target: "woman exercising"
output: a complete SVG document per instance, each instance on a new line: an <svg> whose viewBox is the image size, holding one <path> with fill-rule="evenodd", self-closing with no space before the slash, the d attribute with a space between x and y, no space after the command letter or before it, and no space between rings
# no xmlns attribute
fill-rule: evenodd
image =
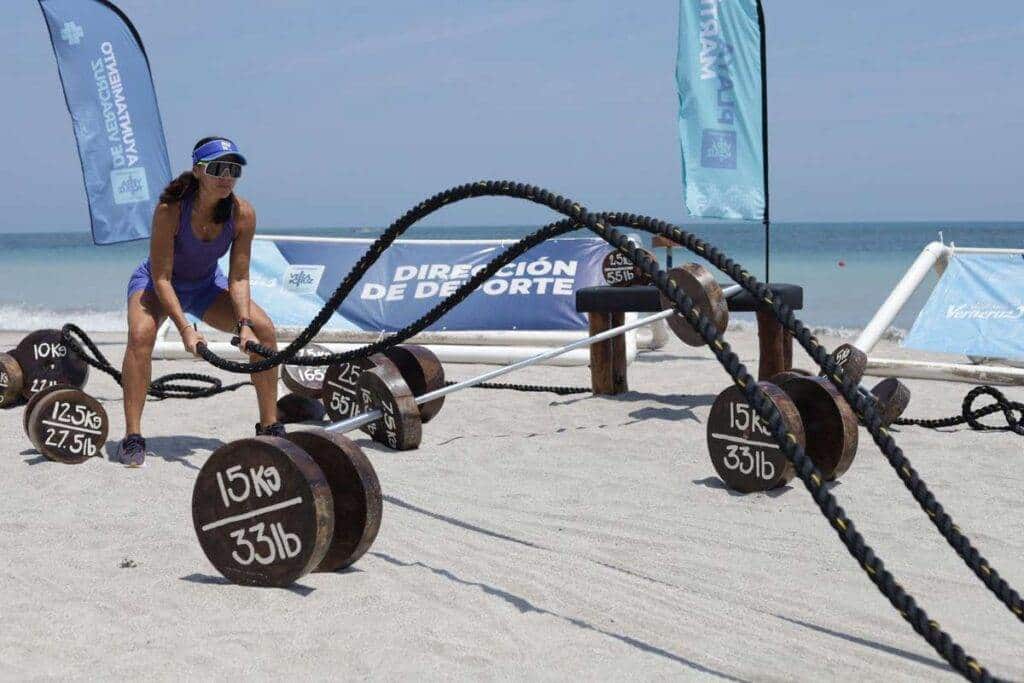
<svg viewBox="0 0 1024 683"><path fill-rule="evenodd" d="M206 341L185 316L185 312L217 329L239 335L243 349L249 340L276 349L276 333L272 321L260 307L250 301L249 266L256 219L252 204L232 193L246 160L232 141L221 137L201 138L192 151L193 168L179 176L164 189L154 213L149 257L132 273L127 290L128 342L122 365L126 435L119 447L119 460L128 467L141 467L146 455L146 443L141 434L141 417L151 377L151 356L158 328L168 316L179 330L184 347L195 356L197 345ZM276 420L277 368L252 375L260 412L255 434L282 435L285 428ZM230 249L230 272L226 278L216 262Z"/></svg>

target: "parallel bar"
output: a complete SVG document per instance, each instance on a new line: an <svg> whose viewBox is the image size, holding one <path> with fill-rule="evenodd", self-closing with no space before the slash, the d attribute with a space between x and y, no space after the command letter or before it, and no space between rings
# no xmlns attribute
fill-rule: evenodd
<svg viewBox="0 0 1024 683"><path fill-rule="evenodd" d="M591 345L622 334L631 330L670 317L676 313L673 307L660 312L608 330L599 334L579 340L558 348L552 349L510 365L497 368L470 379L423 394L415 398L416 405L421 405L454 392L476 385L582 347ZM327 431L348 432L380 419L384 414L379 410L373 410L325 427Z"/></svg>

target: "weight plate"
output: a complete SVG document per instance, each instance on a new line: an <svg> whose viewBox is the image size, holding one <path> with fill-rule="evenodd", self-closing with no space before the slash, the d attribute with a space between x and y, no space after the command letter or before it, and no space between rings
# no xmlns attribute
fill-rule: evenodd
<svg viewBox="0 0 1024 683"><path fill-rule="evenodd" d="M409 386L405 383L397 369L388 360L387 365L383 364L365 371L360 375L358 384L360 412L379 409L383 412L383 417L363 427L364 431L370 435L372 439L390 448L398 450L408 450L417 448L421 440L422 431L418 408Z"/></svg>
<svg viewBox="0 0 1024 683"><path fill-rule="evenodd" d="M101 450L107 439L109 428L109 421L106 411L96 399L77 389L69 388L58 388L47 393L35 403L29 416L28 431L30 439L40 453L51 460L68 464L78 464L101 454Z"/></svg>
<svg viewBox="0 0 1024 683"><path fill-rule="evenodd" d="M779 386L792 400L799 412L806 434L806 452L827 480L836 479L847 471L852 463L858 447L858 422L856 416L843 396L828 379L819 377L790 377L780 381Z"/></svg>
<svg viewBox="0 0 1024 683"><path fill-rule="evenodd" d="M18 402L21 397L21 392L23 385L23 373L20 365L14 357L6 353L0 353L0 408L10 407Z"/></svg>
<svg viewBox="0 0 1024 683"><path fill-rule="evenodd" d="M709 318L720 334L724 333L728 325L729 315L728 307L723 291L709 271L698 264L689 263L668 270L668 277L692 300L697 311ZM694 329L682 314L678 312L667 319L669 327L680 340L691 346L702 346L705 342L698 332ZM676 306L663 293L661 297L662 309Z"/></svg>
<svg viewBox="0 0 1024 683"><path fill-rule="evenodd" d="M295 393L289 393L277 401L278 420L285 424L307 422L318 422L323 420L325 413L324 406L320 400Z"/></svg>
<svg viewBox="0 0 1024 683"><path fill-rule="evenodd" d="M18 361L23 373L24 379L22 394L26 399L42 389L59 384L67 385L82 389L88 377L89 367L77 354L71 353L63 342L60 330L46 329L33 332L24 338L10 354Z"/></svg>
<svg viewBox="0 0 1024 683"><path fill-rule="evenodd" d="M262 436L230 442L214 451L199 472L193 491L192 510L194 527L202 549L215 568L228 579L239 584L265 586L288 586L322 563L334 533L334 513L332 496L324 474L309 454L293 443L282 438Z"/></svg>
<svg viewBox="0 0 1024 683"><path fill-rule="evenodd" d="M291 392L319 400L322 396L323 384L327 366L284 365L282 369L281 378L283 382ZM325 347L315 344L309 344L298 352L296 356L301 358L323 356L329 355L330 351Z"/></svg>
<svg viewBox="0 0 1024 683"><path fill-rule="evenodd" d="M437 390L445 386L445 377L443 367L436 355L424 346L407 344L392 347L384 351L384 355L394 363L415 397ZM420 418L421 423L427 423L442 409L444 396L419 406Z"/></svg>
<svg viewBox="0 0 1024 683"><path fill-rule="evenodd" d="M754 408L749 405L739 387L731 386L719 394L712 406L707 423L707 439L709 454L715 470L729 489L744 493L763 491L782 486L794 477L795 469L775 442L767 425L763 423ZM760 382L760 386L781 414L785 427L802 447L806 442L803 427L797 407L780 388L768 382Z"/></svg>
<svg viewBox="0 0 1024 683"><path fill-rule="evenodd" d="M379 531L382 515L382 498L379 480L372 465L359 446L343 435L318 429L288 433L286 438L311 456L323 472L332 493L334 506L334 532L328 551L315 571L336 571L353 564L370 548Z"/></svg>

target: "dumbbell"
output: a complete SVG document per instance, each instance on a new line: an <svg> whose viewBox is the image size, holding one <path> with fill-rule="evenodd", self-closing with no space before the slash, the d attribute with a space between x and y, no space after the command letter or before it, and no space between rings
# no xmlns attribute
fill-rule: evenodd
<svg viewBox="0 0 1024 683"><path fill-rule="evenodd" d="M390 411L383 420L366 425L362 428L373 438L390 447L405 450L417 447L421 437L420 425L429 421L439 413L444 401L443 396L417 407L415 397L437 390L445 385L444 369L434 353L425 347L417 345L399 345L388 349L383 353L329 366L324 376L323 399L327 416L333 422L349 419L363 412L367 403L374 406L383 405ZM373 377L362 381L362 377L371 370L379 370Z"/></svg>
<svg viewBox="0 0 1024 683"><path fill-rule="evenodd" d="M221 446L211 454L197 476L192 499L193 524L202 549L215 568L229 580L243 585L288 586L310 571L333 572L355 563L372 545L380 526L383 507L379 478L362 450L346 436L317 429L287 434L284 438L263 436L238 440Z"/></svg>
<svg viewBox="0 0 1024 683"><path fill-rule="evenodd" d="M882 380L869 391L858 387L858 392L872 403L883 427L888 426L898 418L908 407L911 397L910 389L897 378L893 377ZM844 377L859 385L867 368L867 355L852 344L842 344L835 349L831 355L836 362Z"/></svg>
<svg viewBox="0 0 1024 683"><path fill-rule="evenodd" d="M847 402L827 379L787 371L759 384L781 415L786 429L805 450L825 479L834 480L846 472L852 463L858 447L858 434L856 417ZM743 393L737 386L731 386L719 394L712 406L707 425L708 450L715 470L730 489L745 493L766 490L784 485L796 474L792 465L774 441L769 429L747 403Z"/></svg>
<svg viewBox="0 0 1024 683"><path fill-rule="evenodd" d="M30 333L9 353L0 355L0 406L14 404L18 393L27 400L43 389L59 384L82 388L88 377L89 366L76 354L71 353L63 342L60 330L44 329Z"/></svg>
<svg viewBox="0 0 1024 683"><path fill-rule="evenodd" d="M106 411L98 401L79 389L65 385L53 385L35 393L26 405L23 416L23 424L30 441L40 453L50 460L67 464L79 464L94 456L101 455L101 450L107 439L109 428L109 420Z"/></svg>

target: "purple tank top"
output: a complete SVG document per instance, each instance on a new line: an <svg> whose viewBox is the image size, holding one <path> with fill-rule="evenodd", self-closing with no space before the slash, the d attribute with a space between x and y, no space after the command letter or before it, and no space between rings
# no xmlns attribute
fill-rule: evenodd
<svg viewBox="0 0 1024 683"><path fill-rule="evenodd" d="M213 277L217 270L217 262L228 250L234 238L234 212L224 225L220 233L214 240L207 242L200 241L193 232L190 219L194 198L190 195L182 200L179 227L174 240L174 255L172 273L172 281L202 281Z"/></svg>

